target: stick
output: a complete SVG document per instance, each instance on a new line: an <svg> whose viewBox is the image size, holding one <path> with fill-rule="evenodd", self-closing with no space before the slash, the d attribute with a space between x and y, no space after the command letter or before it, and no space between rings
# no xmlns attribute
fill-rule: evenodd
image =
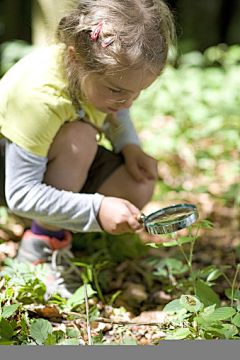
<svg viewBox="0 0 240 360"><path fill-rule="evenodd" d="M92 345L91 336L91 327L89 319L89 307L87 293L86 284L84 284L84 288L85 300L86 307L87 323L87 327L88 335L89 345Z"/></svg>
<svg viewBox="0 0 240 360"><path fill-rule="evenodd" d="M165 324L164 322L137 322L127 321L114 319L109 319L101 317L97 317L93 320L96 322L107 323L111 324L124 325L130 325L155 326L161 326ZM84 314L81 314L73 312L62 311L62 314L69 315L76 315L85 319L88 317Z"/></svg>

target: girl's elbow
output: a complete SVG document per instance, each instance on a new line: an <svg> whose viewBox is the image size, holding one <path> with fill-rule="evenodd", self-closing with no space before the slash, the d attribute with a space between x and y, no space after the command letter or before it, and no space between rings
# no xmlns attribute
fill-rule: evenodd
<svg viewBox="0 0 240 360"><path fill-rule="evenodd" d="M6 202L7 206L11 212L17 214L22 215L21 204L21 203L17 197L13 195L14 196L8 195L6 193Z"/></svg>

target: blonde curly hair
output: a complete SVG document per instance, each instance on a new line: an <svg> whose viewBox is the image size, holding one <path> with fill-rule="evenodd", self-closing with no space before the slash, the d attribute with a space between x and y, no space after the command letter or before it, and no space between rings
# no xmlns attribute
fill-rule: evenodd
<svg viewBox="0 0 240 360"><path fill-rule="evenodd" d="M138 69L142 68L147 69L154 74L160 75L167 61L170 46L176 43L176 36L173 16L168 6L161 0L80 0L78 4L70 14L62 18L57 29L57 36L58 42L64 45L63 56L63 63L64 69L68 82L71 96L76 99L79 92L83 94L84 83L87 77L91 74L97 74L105 76L111 75L118 71L129 69ZM70 57L68 50L69 45L75 48L77 67L71 66ZM102 26L96 40L91 39L91 35L96 27L102 22ZM103 47L102 42L108 43L111 39L115 39L108 46ZM81 80L78 78L81 73Z"/></svg>

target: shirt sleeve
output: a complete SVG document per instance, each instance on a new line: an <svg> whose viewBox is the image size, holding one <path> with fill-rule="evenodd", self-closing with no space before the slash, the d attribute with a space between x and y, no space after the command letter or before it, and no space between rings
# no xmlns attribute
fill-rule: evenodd
<svg viewBox="0 0 240 360"><path fill-rule="evenodd" d="M115 153L119 153L126 145L130 144L134 144L140 147L141 147L141 144L137 133L135 129L129 113L129 109L125 109L120 111L119 112L116 116L117 120L118 120L119 124L116 128L112 130L111 137L110 141L111 140L113 147L113 149Z"/></svg>
<svg viewBox="0 0 240 360"><path fill-rule="evenodd" d="M9 208L15 213L20 216L41 221L44 223L78 232L93 232L102 230L96 218L103 198L104 196L97 193L91 194L74 193L69 191L59 190L42 182L47 164L47 157L42 157L31 153L21 148L13 142L7 141L6 146L6 198Z"/></svg>

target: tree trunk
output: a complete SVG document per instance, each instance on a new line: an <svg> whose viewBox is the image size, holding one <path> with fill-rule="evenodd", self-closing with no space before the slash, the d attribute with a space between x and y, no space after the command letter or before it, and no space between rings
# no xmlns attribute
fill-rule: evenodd
<svg viewBox="0 0 240 360"><path fill-rule="evenodd" d="M71 10L78 1L74 0L70 7L66 0L32 0L32 43L36 45L46 45L54 39L54 36L58 22L69 10Z"/></svg>

